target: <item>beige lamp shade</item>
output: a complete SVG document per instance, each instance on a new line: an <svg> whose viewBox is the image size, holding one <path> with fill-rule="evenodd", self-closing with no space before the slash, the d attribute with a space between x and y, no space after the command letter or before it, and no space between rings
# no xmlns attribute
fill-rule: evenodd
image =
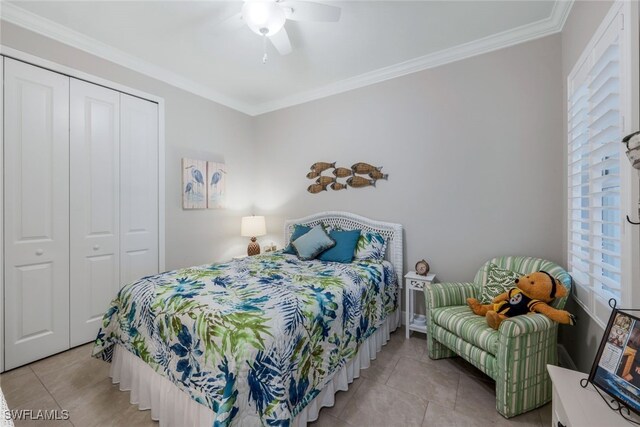
<svg viewBox="0 0 640 427"><path fill-rule="evenodd" d="M251 241L248 246L247 250L247 254L251 256L260 254L260 247L256 240L256 236L261 236L266 235L266 229L265 218L262 216L249 216L245 217L242 217L241 226L241 236L247 237L251 237Z"/></svg>
<svg viewBox="0 0 640 427"><path fill-rule="evenodd" d="M266 235L266 227L265 220L264 216L248 216L242 217L241 226L241 236L246 237L253 237Z"/></svg>

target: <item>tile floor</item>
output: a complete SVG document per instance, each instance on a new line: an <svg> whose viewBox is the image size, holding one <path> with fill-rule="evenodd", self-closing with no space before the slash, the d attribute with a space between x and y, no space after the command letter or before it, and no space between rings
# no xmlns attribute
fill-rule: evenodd
<svg viewBox="0 0 640 427"><path fill-rule="evenodd" d="M369 368L361 371L361 377L353 382L348 391L337 393L334 407L323 408L317 421L310 425L315 427L336 426L416 426L420 427L505 426L538 427L551 425L551 404L507 421L495 411L495 398L494 383L471 365L457 358L435 361L429 359L426 353L427 344L424 335L418 334L405 341L404 330L398 329ZM125 426L130 427L159 426L151 420L149 411L141 411L129 403L129 393L119 391L108 376L109 364L90 357L91 345L85 345L0 375L0 383L10 409L67 409L71 415L69 421L35 421L31 423L17 422L16 425L89 427L94 426Z"/></svg>

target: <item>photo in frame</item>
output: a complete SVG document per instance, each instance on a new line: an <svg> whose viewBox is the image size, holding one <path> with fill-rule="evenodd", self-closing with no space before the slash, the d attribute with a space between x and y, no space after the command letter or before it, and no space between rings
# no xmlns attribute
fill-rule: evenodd
<svg viewBox="0 0 640 427"><path fill-rule="evenodd" d="M609 395L618 402L636 414L640 415L640 318L623 310L613 309L589 376L588 381Z"/></svg>
<svg viewBox="0 0 640 427"><path fill-rule="evenodd" d="M207 161L207 208L212 209L220 209L225 207L226 189L226 165L222 163Z"/></svg>
<svg viewBox="0 0 640 427"><path fill-rule="evenodd" d="M205 209L207 206L207 186L205 180L207 177L207 162L204 160L198 160L187 158L182 158L182 189L183 209Z"/></svg>

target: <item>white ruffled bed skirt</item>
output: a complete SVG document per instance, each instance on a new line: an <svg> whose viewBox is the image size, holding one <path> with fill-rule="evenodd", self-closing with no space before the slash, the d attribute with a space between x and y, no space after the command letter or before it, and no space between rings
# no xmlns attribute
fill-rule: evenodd
<svg viewBox="0 0 640 427"><path fill-rule="evenodd" d="M130 402L137 405L140 410L151 410L151 419L159 421L161 427L212 426L215 416L211 409L196 402L188 395L167 379L154 371L151 367L120 345L116 345L110 370L113 383L119 383L119 389L123 391L131 391ZM305 426L309 422L315 421L321 408L334 405L336 391L346 391L355 378L360 377L360 370L368 368L371 360L375 359L377 354L390 338L390 333L400 325L400 309L390 316L384 324L362 344L356 356L337 372L329 383L293 420L292 426ZM260 425L259 417L252 414L238 414L240 419L239 426Z"/></svg>
<svg viewBox="0 0 640 427"><path fill-rule="evenodd" d="M1 389L0 390L0 427L13 427L14 425L13 421L11 417L7 417L8 412L9 414L9 409Z"/></svg>

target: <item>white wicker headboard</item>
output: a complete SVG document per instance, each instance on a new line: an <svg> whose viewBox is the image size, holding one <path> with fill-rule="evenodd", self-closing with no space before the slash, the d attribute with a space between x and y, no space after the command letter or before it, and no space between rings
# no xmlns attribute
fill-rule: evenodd
<svg viewBox="0 0 640 427"><path fill-rule="evenodd" d="M322 222L326 225L331 226L338 226L345 230L359 229L367 231L377 232L387 239L388 243L385 258L393 264L398 277L398 285L402 284L403 272L403 240L402 225L398 224L378 221L366 218L361 216L346 212L334 211L328 211L315 214L305 217L297 219L285 220L284 229L285 244L288 242L293 231L295 224L314 226Z"/></svg>

